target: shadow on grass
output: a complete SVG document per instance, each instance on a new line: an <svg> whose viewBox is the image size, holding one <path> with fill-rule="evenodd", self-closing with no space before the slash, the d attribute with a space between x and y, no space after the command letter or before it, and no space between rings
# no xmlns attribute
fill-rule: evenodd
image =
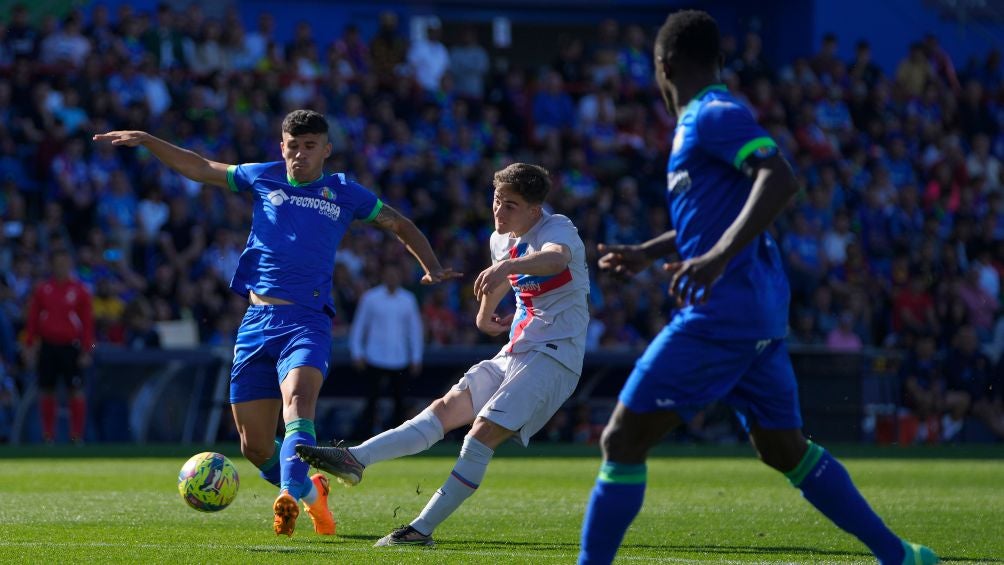
<svg viewBox="0 0 1004 565"><path fill-rule="evenodd" d="M853 551L797 546L731 546L700 544L624 544L622 548L646 550L697 552L726 555L762 555L783 554L812 556L841 557L866 559L872 557L872 553L865 551ZM548 542L481 540L477 542L436 541L436 547L446 550L455 549L473 549L500 550L518 548L543 551L550 550L578 550L579 542ZM969 557L946 555L941 555L942 560L946 561L968 563L1004 563L1004 559L989 557ZM361 535L341 536L346 539L375 540L379 537Z"/></svg>
<svg viewBox="0 0 1004 565"><path fill-rule="evenodd" d="M732 546L701 544L626 544L621 548L644 550L659 550L665 552L679 551L689 553L697 552L724 555L765 555L782 554L798 556L803 555L807 558L823 556L834 558L841 557L867 559L872 555L865 551L853 551L797 546ZM494 551L521 549L532 551L565 550L578 550L579 542L556 542L480 540L476 542L446 541L437 541L435 547L416 547L420 550L469 550L473 549ZM325 553L337 548L338 540L375 542L382 534L351 534L316 540L320 543L305 546L287 547L280 546L270 547L249 547L249 551L257 553ZM942 560L951 562L970 563L1004 563L1004 558L941 555Z"/></svg>

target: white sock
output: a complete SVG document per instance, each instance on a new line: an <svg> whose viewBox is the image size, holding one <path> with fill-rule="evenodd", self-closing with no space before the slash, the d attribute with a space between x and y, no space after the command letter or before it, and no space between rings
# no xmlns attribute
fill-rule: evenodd
<svg viewBox="0 0 1004 565"><path fill-rule="evenodd" d="M394 429L388 430L374 437L355 447L349 448L350 453L364 466L368 466L374 463L422 452L444 438L444 430L442 424L430 408L426 408L423 412Z"/></svg>
<svg viewBox="0 0 1004 565"><path fill-rule="evenodd" d="M421 513L410 525L424 535L430 535L435 528L446 519L468 498L476 491L483 479L494 451L473 437L467 436L465 440L458 460L451 474L441 488L435 493Z"/></svg>

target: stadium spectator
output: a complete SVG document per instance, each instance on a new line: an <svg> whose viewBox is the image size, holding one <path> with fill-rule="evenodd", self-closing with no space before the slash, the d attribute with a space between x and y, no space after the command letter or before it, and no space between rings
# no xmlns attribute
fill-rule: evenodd
<svg viewBox="0 0 1004 565"><path fill-rule="evenodd" d="M394 12L386 11L380 14L380 20L379 29L369 45L370 54L374 76L380 83L386 86L392 84L398 75L400 65L404 64L408 49L406 41L398 35L398 17Z"/></svg>
<svg viewBox="0 0 1004 565"><path fill-rule="evenodd" d="M921 333L914 341L914 345L898 372L902 385L902 405L916 418L917 432L914 440L935 443L940 440L949 441L953 440L961 429L960 425L947 414L942 418L946 405L946 385L941 363L936 358L937 344L932 334ZM907 442L913 441L907 437Z"/></svg>
<svg viewBox="0 0 1004 565"><path fill-rule="evenodd" d="M378 403L385 387L390 387L393 403L391 428L406 420L405 395L410 379L420 375L423 355L423 323L415 295L401 286L402 278L399 268L391 263L382 267L382 284L365 292L361 297L353 318L350 334L350 350L355 368L368 382L367 404L359 421L358 437L369 437L387 429L381 416Z"/></svg>
<svg viewBox="0 0 1004 565"><path fill-rule="evenodd" d="M859 40L855 49L855 57L848 65L850 78L862 81L867 88L873 87L882 75L882 71L872 60L872 53L870 43L865 40Z"/></svg>
<svg viewBox="0 0 1004 565"><path fill-rule="evenodd" d="M61 382L65 384L70 411L70 440L77 443L84 441L86 418L86 399L83 388L84 370L90 366L95 342L95 332L91 293L73 274L73 262L68 249L55 249L50 255L51 275L34 290L28 309L25 338L26 354L31 365L37 367L38 377L40 414L44 441L51 444L56 438L57 408L56 387Z"/></svg>
<svg viewBox="0 0 1004 565"><path fill-rule="evenodd" d="M545 74L542 87L533 99L533 111L532 116L535 127L534 138L537 142L545 144L559 143L560 138L571 131L575 126L575 111L571 97L564 91L562 77L556 72L550 71Z"/></svg>
<svg viewBox="0 0 1004 565"><path fill-rule="evenodd" d="M934 78L930 63L925 55L923 45L918 42L910 46L908 56L899 64L896 74L897 83L903 88L908 95L915 98L920 97L928 83Z"/></svg>
<svg viewBox="0 0 1004 565"><path fill-rule="evenodd" d="M947 430L960 431L968 414L974 415L998 437L1004 438L1004 424L1000 404L1000 391L995 389L997 379L991 361L980 351L976 328L967 324L959 329L946 356L944 370L947 381L946 403L950 416L946 421L946 434L953 435Z"/></svg>
<svg viewBox="0 0 1004 565"><path fill-rule="evenodd" d="M838 57L837 53L838 49L838 39L836 35L832 33L828 33L823 36L820 51L814 56L810 62L811 67L816 76L826 84L831 84L837 73L836 67L843 64Z"/></svg>
<svg viewBox="0 0 1004 565"><path fill-rule="evenodd" d="M476 101L482 100L484 96L485 78L490 70L490 61L486 50L479 44L476 29L472 27L463 29L461 43L451 48L449 52L450 70L456 82L456 90L459 95Z"/></svg>
<svg viewBox="0 0 1004 565"><path fill-rule="evenodd" d="M861 337L854 331L855 317L853 313L849 311L840 312L837 325L826 335L826 345L831 351L851 353L856 353L861 351L863 347L863 343Z"/></svg>

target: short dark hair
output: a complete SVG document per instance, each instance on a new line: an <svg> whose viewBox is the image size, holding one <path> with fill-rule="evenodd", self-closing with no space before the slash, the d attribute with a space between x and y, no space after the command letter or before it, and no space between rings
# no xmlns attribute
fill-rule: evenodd
<svg viewBox="0 0 1004 565"><path fill-rule="evenodd" d="M550 173L542 167L525 163L514 163L496 172L493 179L493 186L497 189L504 184L512 186L514 190L530 204L539 204L543 203L551 187Z"/></svg>
<svg viewBox="0 0 1004 565"><path fill-rule="evenodd" d="M675 57L679 57L702 66L718 66L721 50L720 32L716 21L706 12L698 10L683 10L671 13L658 31L655 42L656 55L666 60L670 53Z"/></svg>
<svg viewBox="0 0 1004 565"><path fill-rule="evenodd" d="M307 134L327 134L329 130L329 126L324 116L316 111L301 109L293 111L286 115L282 123L282 132L295 136Z"/></svg>

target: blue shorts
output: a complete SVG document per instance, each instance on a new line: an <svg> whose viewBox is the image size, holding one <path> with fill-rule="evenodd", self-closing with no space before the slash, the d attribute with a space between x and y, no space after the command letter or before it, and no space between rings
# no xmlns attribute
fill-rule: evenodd
<svg viewBox="0 0 1004 565"><path fill-rule="evenodd" d="M656 337L638 360L619 397L619 401L634 412L673 411L687 422L712 401L721 400L732 406L746 430L753 422L765 429L800 429L802 425L796 380L784 341L780 339L762 340L714 340L684 333L668 324Z"/></svg>
<svg viewBox="0 0 1004 565"><path fill-rule="evenodd" d="M244 317L237 334L230 385L230 400L232 404L262 399L281 399L280 383L292 369L304 366L316 367L326 377L331 347L331 321L327 314L294 304L286 305L250 305Z"/></svg>

